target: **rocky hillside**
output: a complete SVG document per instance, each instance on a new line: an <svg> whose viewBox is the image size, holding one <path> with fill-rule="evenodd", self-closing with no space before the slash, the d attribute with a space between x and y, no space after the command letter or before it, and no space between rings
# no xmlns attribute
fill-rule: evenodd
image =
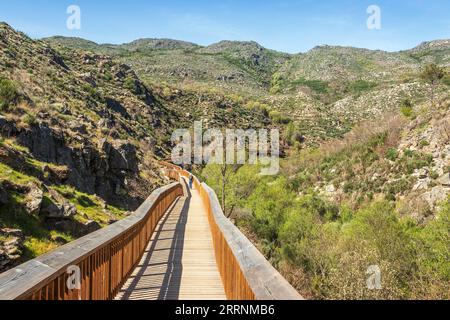
<svg viewBox="0 0 450 320"><path fill-rule="evenodd" d="M411 50L395 53L343 47L321 46L303 54L291 55L269 50L254 42L223 41L206 47L187 42L167 39L142 39L123 45L101 44L77 38L55 37L36 41L2 23L0 31L0 271L117 220L136 208L153 190L166 182L159 169L158 159L167 157L171 151L170 136L174 129L191 127L193 121L203 121L206 127L255 128L277 126L283 129L284 145L291 148L295 170L288 169L296 184L357 203L366 201L360 197L383 195L399 200L420 195L432 213L446 187L448 141L444 140L448 119L448 94L450 81L447 75L435 92L442 106L438 117L428 104L431 87L420 79L419 73L425 64L432 62L449 69L450 48L447 40L425 43ZM361 123L377 123L388 114L400 117L400 109L406 100L414 109L402 120L394 143L389 134L376 139L371 136L358 147L341 150L324 159L306 157L315 163L325 161L319 172L296 159L296 152L311 146L325 148L341 140ZM422 209L414 211L418 217L427 216Z"/></svg>
<svg viewBox="0 0 450 320"><path fill-rule="evenodd" d="M254 127L271 124L263 110L250 110L244 106L245 101L224 96L216 92L198 93L145 84L131 67L105 54L111 50L97 50L100 45L80 39L69 39L81 50L58 46L54 48L46 42L33 40L2 22L0 29L0 272L26 260L123 218L127 213L137 208L154 189L168 182L159 169L158 159L168 157L171 149L170 137L174 129L191 127L194 120L203 120L206 126ZM192 45L183 42L145 39L116 49L122 51L185 49Z"/></svg>
<svg viewBox="0 0 450 320"><path fill-rule="evenodd" d="M159 170L156 158L165 155L168 147L164 143L177 116L161 104L154 95L139 79L130 67L116 63L106 56L85 52L57 52L44 43L32 40L2 23L0 29L0 215L0 271L120 219L130 210L134 210L156 187L166 183Z"/></svg>
<svg viewBox="0 0 450 320"><path fill-rule="evenodd" d="M323 145L317 150L306 150L292 156L285 165L286 174L298 188L300 194L307 194L311 188L336 204L348 203L357 208L377 199L386 199L395 202L400 213L413 218L422 223L433 217L438 208L450 194L450 91L442 92L440 105L432 106L428 103L421 103L414 106L411 115L405 116L398 111L380 116L378 120L362 123L354 128L342 139L331 141Z"/></svg>
<svg viewBox="0 0 450 320"><path fill-rule="evenodd" d="M119 60L132 66L142 78L154 83L164 81L170 84L193 83L200 88L216 87L227 93L231 92L260 93L266 91L269 87L272 74L288 59L290 55L267 49L254 42L224 41L205 47L181 41L164 39L141 39L124 45L99 45L85 40L73 38L54 37L43 40L55 46L61 46L76 49L83 49L110 54Z"/></svg>
<svg viewBox="0 0 450 320"><path fill-rule="evenodd" d="M431 62L449 68L450 50L447 39L425 43L411 50L396 52L377 51L348 47L324 46L317 47L303 54L291 55L266 49L254 42L224 41L205 47L179 41L162 39L145 39L122 45L100 45L78 39L55 37L44 40L55 46L86 49L102 53L107 52L120 61L132 65L141 78L148 84L162 83L171 88L200 93L212 91L221 92L226 96L237 95L243 99L253 100L266 106L267 112L275 115L272 119L277 123L280 118L293 120L298 131L302 134L307 144L315 145L330 138L341 137L361 120L373 119L383 113L397 110L401 101L406 98L422 102L428 89L420 79L419 74L424 65ZM448 76L445 83L450 83Z"/></svg>

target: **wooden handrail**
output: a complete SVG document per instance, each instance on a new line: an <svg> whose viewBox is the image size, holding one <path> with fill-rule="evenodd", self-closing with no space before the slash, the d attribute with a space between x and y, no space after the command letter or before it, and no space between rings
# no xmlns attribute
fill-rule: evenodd
<svg viewBox="0 0 450 320"><path fill-rule="evenodd" d="M183 195L184 183L175 183L155 191L132 216L77 240L0 275L0 300L109 300L114 299L141 259L154 231L160 220L177 198ZM303 299L298 293L270 264L256 248L224 215L216 195L212 189L194 177L195 188L199 191L207 213L213 239L216 260L221 275L227 298L233 300L286 300ZM161 163L167 168L166 175L174 179L188 178L191 174L179 167L168 163ZM67 284L69 278L68 267L78 266L80 285L79 289L70 290Z"/></svg>
<svg viewBox="0 0 450 320"><path fill-rule="evenodd" d="M216 194L207 184L201 183L194 175L194 186L200 193L205 208L206 208L214 245L216 261L221 275L227 298L231 300L303 300L303 298L280 274L230 220L225 217ZM160 163L167 167L173 177L176 170L181 177L189 178L192 174L182 168L166 162Z"/></svg>
<svg viewBox="0 0 450 320"><path fill-rule="evenodd" d="M0 275L0 300L109 300L114 299L120 289L136 267L143 255L154 231L160 220L177 198L183 195L183 187L179 182L156 190L133 215L112 225L95 232L59 248L52 252L44 255ZM67 271L71 266L76 266L80 272L80 285L79 289L68 290L67 282L70 276Z"/></svg>

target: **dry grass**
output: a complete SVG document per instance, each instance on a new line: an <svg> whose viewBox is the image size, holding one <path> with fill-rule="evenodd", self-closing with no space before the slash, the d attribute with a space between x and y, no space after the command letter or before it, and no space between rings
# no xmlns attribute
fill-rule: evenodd
<svg viewBox="0 0 450 320"><path fill-rule="evenodd" d="M376 135L386 132L387 136L386 142L384 148L388 149L396 146L399 140L401 131L406 123L406 120L398 114L389 114L375 121L365 121L358 125L341 140L334 140L324 144L320 148L320 153L326 156L331 154L335 154L354 145L363 144Z"/></svg>

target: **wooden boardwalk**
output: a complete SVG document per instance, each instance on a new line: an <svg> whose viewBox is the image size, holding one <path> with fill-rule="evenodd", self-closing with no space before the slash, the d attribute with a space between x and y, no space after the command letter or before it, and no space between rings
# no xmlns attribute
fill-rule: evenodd
<svg viewBox="0 0 450 320"><path fill-rule="evenodd" d="M117 296L115 300L227 300L215 259L211 233L205 209L197 190L191 190L190 194L186 197L179 198L162 219L155 232L139 265Z"/></svg>

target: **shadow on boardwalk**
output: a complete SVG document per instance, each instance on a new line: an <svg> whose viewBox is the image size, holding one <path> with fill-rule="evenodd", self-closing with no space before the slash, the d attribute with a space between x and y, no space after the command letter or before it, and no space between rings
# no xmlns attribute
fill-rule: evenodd
<svg viewBox="0 0 450 320"><path fill-rule="evenodd" d="M190 190L186 190L188 196L179 198L168 211L158 226L154 236L147 249L138 267L119 293L117 300L178 300L180 296L180 290L183 271L183 266L182 262L185 239L186 227L188 219L191 195Z"/></svg>

